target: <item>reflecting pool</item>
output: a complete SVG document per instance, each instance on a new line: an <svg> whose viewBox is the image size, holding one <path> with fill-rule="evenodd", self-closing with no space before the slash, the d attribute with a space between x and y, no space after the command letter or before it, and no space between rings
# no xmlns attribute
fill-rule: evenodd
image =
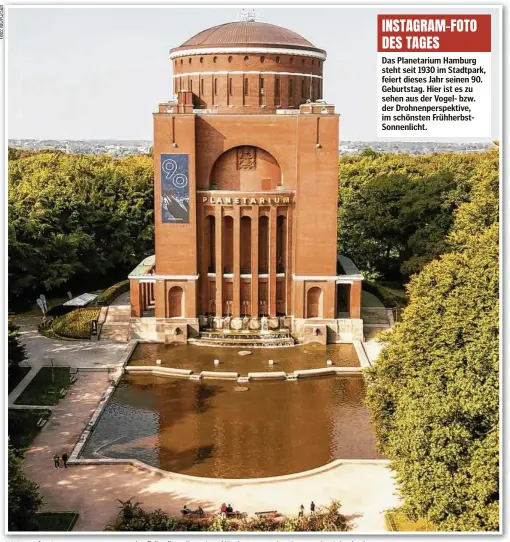
<svg viewBox="0 0 510 542"><path fill-rule="evenodd" d="M361 376L355 375L306 379L295 382L279 381L249 382L247 391L237 391L238 383L223 381L197 381L131 374L124 376L110 400L83 450L82 458L136 458L161 469L197 476L227 478L267 477L294 473L318 467L336 459L373 459L382 457L375 450L375 443L368 412L363 403L365 384Z"/></svg>
<svg viewBox="0 0 510 542"><path fill-rule="evenodd" d="M161 359L161 366L168 367L189 369L198 373L203 370L212 371L234 371L246 376L248 372L267 371L282 371L290 373L297 369L307 369L325 367L329 358L335 366L348 367L359 367L360 365L354 346L350 344L308 345L285 348L260 348L246 349L252 353L246 356L242 356L238 354L243 348L197 346L193 345L174 345L142 343L137 345L129 361L129 365L156 365L156 360ZM214 366L214 359L220 359L220 365ZM274 360L274 366L267 364L270 359Z"/></svg>

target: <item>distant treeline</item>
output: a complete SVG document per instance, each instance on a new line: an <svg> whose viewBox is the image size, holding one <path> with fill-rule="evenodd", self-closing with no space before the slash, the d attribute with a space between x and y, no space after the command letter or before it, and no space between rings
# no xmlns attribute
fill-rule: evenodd
<svg viewBox="0 0 510 542"><path fill-rule="evenodd" d="M74 155L56 151L28 151L9 148L9 303L14 305L32 300L41 293L54 293L100 286L124 277L143 257L153 252L153 201L152 156L144 155L117 159L106 156ZM402 154L380 154L366 148L361 155L342 157L339 168L338 250L349 256L368 277L404 281L446 250L445 239L452 225L453 215L459 205L470 200L475 173L497 150L481 153L453 153L418 156Z"/></svg>
<svg viewBox="0 0 510 542"><path fill-rule="evenodd" d="M103 156L75 155L52 151L33 152L9 149L8 233L9 239L8 275L9 309L14 310L24 307L42 293L60 294L70 290L80 294L85 290L105 286L118 279L124 278L139 261L153 252L153 184L152 157L143 155L119 159Z"/></svg>

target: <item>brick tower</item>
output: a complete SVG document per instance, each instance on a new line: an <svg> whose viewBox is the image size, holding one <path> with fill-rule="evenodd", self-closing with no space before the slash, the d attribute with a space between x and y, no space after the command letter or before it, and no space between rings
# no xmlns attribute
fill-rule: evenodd
<svg viewBox="0 0 510 542"><path fill-rule="evenodd" d="M227 317L229 329L257 331L264 317L268 330L281 329L284 324L299 341L316 340L320 342L359 339L363 329L360 318L361 276L349 259L337 257L337 183L339 118L333 107L322 99L325 52L291 30L252 20L225 24L204 30L171 51L174 99L159 105L154 121L155 256L146 259L131 273L131 334L145 340L185 341L207 327L222 328Z"/></svg>

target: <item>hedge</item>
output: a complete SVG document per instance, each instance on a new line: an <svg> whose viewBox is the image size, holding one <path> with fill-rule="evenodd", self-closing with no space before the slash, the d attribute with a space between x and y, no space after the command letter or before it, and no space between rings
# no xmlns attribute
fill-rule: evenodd
<svg viewBox="0 0 510 542"><path fill-rule="evenodd" d="M96 305L101 306L110 305L118 296L125 292L129 291L130 285L129 280L124 280L113 285L107 289L102 292L96 299Z"/></svg>

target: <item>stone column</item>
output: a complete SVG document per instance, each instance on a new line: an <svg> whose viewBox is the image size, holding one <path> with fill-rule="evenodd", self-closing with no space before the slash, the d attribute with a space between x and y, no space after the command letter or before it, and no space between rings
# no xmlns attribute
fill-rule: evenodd
<svg viewBox="0 0 510 542"><path fill-rule="evenodd" d="M253 206L251 214L251 317L258 317L258 264L259 266L258 257L259 217L258 206Z"/></svg>
<svg viewBox="0 0 510 542"><path fill-rule="evenodd" d="M145 282L141 282L142 300L142 315L145 310L146 310L147 304L147 283Z"/></svg>
<svg viewBox="0 0 510 542"><path fill-rule="evenodd" d="M222 210L221 206L215 206L215 242L216 278L216 317L223 317L223 299L222 295L223 279L222 243Z"/></svg>
<svg viewBox="0 0 510 542"><path fill-rule="evenodd" d="M198 291L200 292L199 314L208 312L210 306L209 302L208 281L208 268L211 257L210 252L211 240L209 236L213 233L208 230L206 232L206 225L209 221L205 216L205 210L202 205L199 214L198 232L201 232L200 238L201 240L198 253L200 278Z"/></svg>
<svg viewBox="0 0 510 542"><path fill-rule="evenodd" d="M165 281L163 280L157 280L155 284L155 292L156 302L155 317L161 318L165 318L167 313L166 309L167 303L167 297Z"/></svg>
<svg viewBox="0 0 510 542"><path fill-rule="evenodd" d="M361 295L362 290L361 285L361 281L353 281L350 288L350 293L349 314L350 318L361 318Z"/></svg>
<svg viewBox="0 0 510 542"><path fill-rule="evenodd" d="M277 254L276 248L277 230L277 210L275 206L270 207L269 228L269 246L268 250L269 260L268 296L269 300L268 312L270 316L276 316L276 276L277 260L276 262Z"/></svg>
<svg viewBox="0 0 510 542"><path fill-rule="evenodd" d="M234 227L233 236L233 275L234 273L233 282L233 317L240 317L241 313L240 300L240 288L241 290L240 277L241 270L240 263L240 240L241 236L240 227L240 206L234 206L233 229Z"/></svg>
<svg viewBox="0 0 510 542"><path fill-rule="evenodd" d="M130 295L131 313L131 317L141 317L142 312L141 308L140 289L140 284L138 280L130 280Z"/></svg>
<svg viewBox="0 0 510 542"><path fill-rule="evenodd" d="M293 216L291 207L289 206L287 210L286 231L286 251L285 274L286 294L285 298L286 302L286 314L289 315L293 314L292 297L292 264L293 266L292 253L293 247L292 242L292 238Z"/></svg>

